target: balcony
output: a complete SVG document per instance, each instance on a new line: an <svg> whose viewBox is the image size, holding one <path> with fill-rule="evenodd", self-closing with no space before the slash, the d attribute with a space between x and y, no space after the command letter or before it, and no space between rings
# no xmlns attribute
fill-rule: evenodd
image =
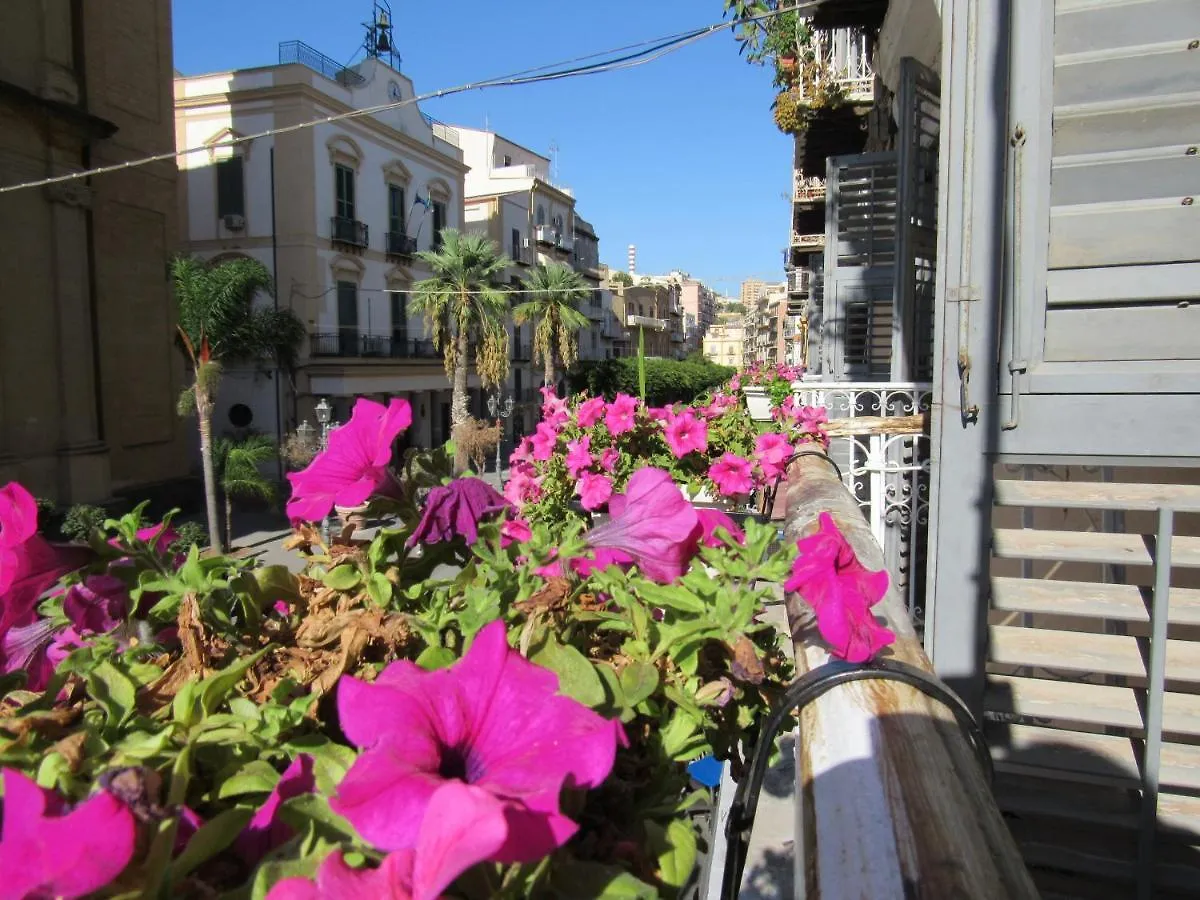
<svg viewBox="0 0 1200 900"><path fill-rule="evenodd" d="M523 244L510 247L510 256L513 261L519 265L525 266L529 266L533 265L534 259L533 247Z"/></svg>
<svg viewBox="0 0 1200 900"><path fill-rule="evenodd" d="M553 227L546 225L540 225L535 227L535 238L538 243L553 246L557 243L558 234Z"/></svg>
<svg viewBox="0 0 1200 900"><path fill-rule="evenodd" d="M824 202L826 195L826 184L824 179L817 176L805 177L801 171L794 170L794 185L793 200L798 203L817 202Z"/></svg>
<svg viewBox="0 0 1200 900"><path fill-rule="evenodd" d="M814 29L808 51L813 53L820 66L821 75L809 85L801 83L800 92L803 99L807 86L816 96L826 92L829 81L834 83L841 98L850 103L868 103L873 100L874 72L870 64L870 39L864 31L852 28L837 28L833 29Z"/></svg>
<svg viewBox="0 0 1200 900"><path fill-rule="evenodd" d="M811 271L805 267L798 269L793 269L787 272L787 288L789 293L808 293L810 289L811 277Z"/></svg>
<svg viewBox="0 0 1200 900"><path fill-rule="evenodd" d="M663 331L667 329L669 324L666 319L661 319L635 315L626 315L626 327L631 328L646 328L659 331Z"/></svg>
<svg viewBox="0 0 1200 900"><path fill-rule="evenodd" d="M825 243L825 233L821 232L813 234L804 234L797 232L792 232L792 246L815 249L823 248Z"/></svg>
<svg viewBox="0 0 1200 900"><path fill-rule="evenodd" d="M555 246L557 250L570 254L573 250L574 244L574 239L560 232L555 235Z"/></svg>
<svg viewBox="0 0 1200 900"><path fill-rule="evenodd" d="M299 64L329 79L349 88L359 87L365 83L365 77L356 70L348 68L328 57L301 41L296 40L278 43L278 61L280 65Z"/></svg>
<svg viewBox="0 0 1200 900"><path fill-rule="evenodd" d="M364 223L352 218L333 216L331 220L331 240L336 243L351 247L362 249L368 247L368 226Z"/></svg>
<svg viewBox="0 0 1200 900"><path fill-rule="evenodd" d="M324 332L314 332L310 334L310 356L314 358L414 359L425 360L442 360L442 354L430 340L409 339L404 334L388 335L361 334L351 328L338 331Z"/></svg>
<svg viewBox="0 0 1200 900"><path fill-rule="evenodd" d="M511 347L512 361L517 362L526 362L530 361L532 357L531 350L531 345L528 343L513 343Z"/></svg>
<svg viewBox="0 0 1200 900"><path fill-rule="evenodd" d="M411 259L417 251L417 242L415 238L401 232L385 232L385 252L387 256L402 259Z"/></svg>

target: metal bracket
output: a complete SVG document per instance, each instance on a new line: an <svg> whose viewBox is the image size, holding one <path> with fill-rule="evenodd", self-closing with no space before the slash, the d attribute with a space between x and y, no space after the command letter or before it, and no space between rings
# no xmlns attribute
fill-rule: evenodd
<svg viewBox="0 0 1200 900"><path fill-rule="evenodd" d="M958 303L958 339L957 362L959 378L959 404L961 421L964 426L978 421L980 409L978 405L970 403L970 391L969 386L971 363L969 352L969 303L978 301L979 297L971 285L961 285L950 294L949 302Z"/></svg>

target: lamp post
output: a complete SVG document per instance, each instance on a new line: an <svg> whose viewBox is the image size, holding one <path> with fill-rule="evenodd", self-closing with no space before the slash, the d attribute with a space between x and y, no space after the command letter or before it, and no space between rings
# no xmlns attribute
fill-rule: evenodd
<svg viewBox="0 0 1200 900"><path fill-rule="evenodd" d="M329 435L333 427L332 418L332 407L327 398L323 397L316 406L315 414L320 427L320 450L324 451L327 447ZM327 514L322 524L322 530L327 541L331 541L333 534L332 518Z"/></svg>
<svg viewBox="0 0 1200 900"><path fill-rule="evenodd" d="M500 438L497 443L496 456L496 471L498 484L501 480L501 446L505 429L502 422L512 416L514 405L514 399L510 396L501 401L499 393L493 393L488 400L488 409L491 416L500 420Z"/></svg>

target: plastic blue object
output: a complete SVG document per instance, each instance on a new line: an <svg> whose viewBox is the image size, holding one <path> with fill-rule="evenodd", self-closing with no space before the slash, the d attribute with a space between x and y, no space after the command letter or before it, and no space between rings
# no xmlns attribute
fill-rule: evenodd
<svg viewBox="0 0 1200 900"><path fill-rule="evenodd" d="M707 787L711 788L715 787L720 783L723 764L712 755L707 755L696 760L689 764L687 768L689 774L694 780Z"/></svg>

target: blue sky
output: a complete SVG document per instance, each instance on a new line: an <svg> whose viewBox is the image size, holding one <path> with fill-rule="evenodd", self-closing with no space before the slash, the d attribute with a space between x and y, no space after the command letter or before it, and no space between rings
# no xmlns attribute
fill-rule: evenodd
<svg viewBox="0 0 1200 900"><path fill-rule="evenodd" d="M782 280L781 253L788 233L791 140L775 130L769 107L773 94L768 70L745 64L727 30L652 63L629 70L538 85L495 89L426 102L423 111L450 123L490 128L547 156L551 143L558 145L558 181L573 187L581 214L594 224L600 237L602 261L624 269L627 244L637 244L639 272L686 270L723 293L736 294L738 280L752 275ZM401 67L422 93L711 24L721 19L721 0L562 0L532 4L474 0L421 4L392 0ZM300 39L342 63L361 57L362 23L370 17L370 0L174 0L175 67L186 74L275 63L279 41Z"/></svg>

